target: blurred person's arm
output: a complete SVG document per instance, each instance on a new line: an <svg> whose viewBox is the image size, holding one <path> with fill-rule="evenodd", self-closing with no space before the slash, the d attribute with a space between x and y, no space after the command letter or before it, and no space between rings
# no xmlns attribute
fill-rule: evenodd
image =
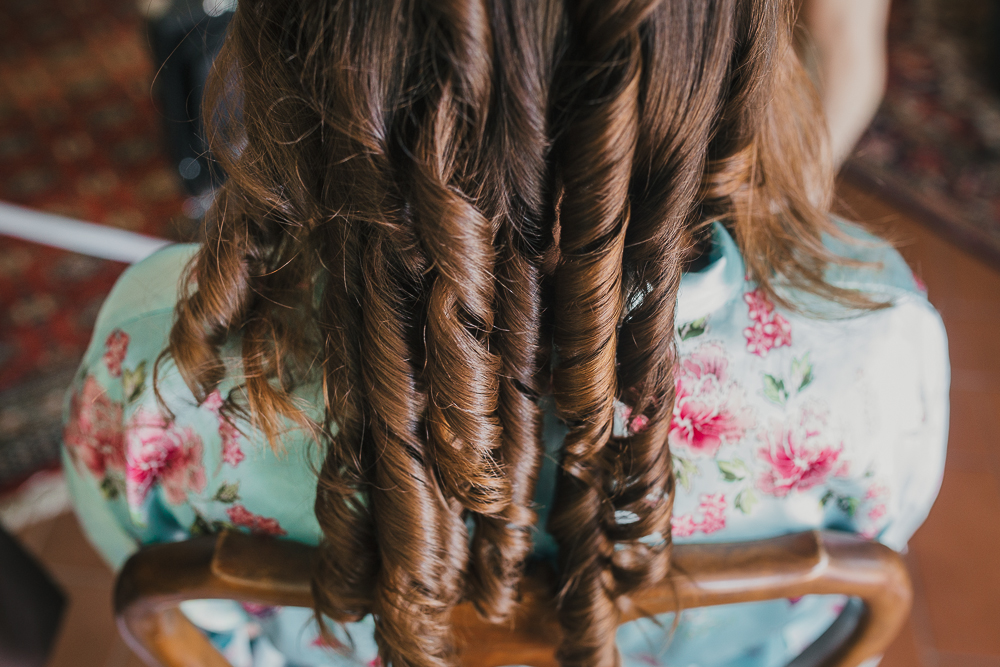
<svg viewBox="0 0 1000 667"><path fill-rule="evenodd" d="M815 51L818 82L831 138L831 147L834 163L838 168L847 157L871 121L883 97L887 76L886 37L890 0L801 0L800 21L807 31Z"/></svg>

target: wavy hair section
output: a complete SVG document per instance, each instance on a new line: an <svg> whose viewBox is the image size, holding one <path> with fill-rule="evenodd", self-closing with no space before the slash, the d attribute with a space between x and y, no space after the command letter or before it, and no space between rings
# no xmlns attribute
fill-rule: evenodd
<svg viewBox="0 0 1000 667"><path fill-rule="evenodd" d="M507 4L399 1L375 3L242 3L208 95L213 150L229 177L212 211L207 242L190 273L189 296L180 304L171 352L198 396L206 395L224 375L220 346L237 334L242 341L244 414L274 443L280 442L285 418L305 419L292 391L306 381L321 383L325 414L313 427L326 443L315 509L325 537L313 584L318 612L340 622L374 612L382 658L392 664L445 665L454 659L447 616L460 598L471 595L486 618L500 620L511 612L535 517L531 505L539 461L538 360L541 305L539 260L547 241L547 100L559 11L524 0ZM240 123L226 117L238 105ZM476 526L469 540L466 518Z"/></svg>
<svg viewBox="0 0 1000 667"><path fill-rule="evenodd" d="M831 261L821 236L836 231L827 216L830 180L817 105L791 49L791 10L783 0L338 0L244 1L239 4L207 90L205 114L213 155L228 177L206 219L205 241L188 270L164 359L170 356L199 402L231 376L238 380L224 412L280 447L290 428L304 429L322 450L314 509L324 536L312 581L317 617L343 623L373 613L381 658L395 667L448 667L456 661L449 616L459 600L472 599L482 617L500 623L513 612L537 517L532 504L542 453L540 396L551 393L569 432L562 449L557 501L549 523L560 547L560 662L566 666L607 667L618 664L614 633L630 593L660 581L669 569L674 482L667 436L673 404L674 308L681 272L710 221L720 220L732 230L754 279L779 303L788 285L856 306L877 307L861 296L826 284L822 275ZM645 424L614 431L614 413L624 404Z"/></svg>
<svg viewBox="0 0 1000 667"><path fill-rule="evenodd" d="M614 646L621 596L661 580L669 566L671 513L675 488L667 439L673 403L673 315L686 225L693 224L707 142L719 109L728 58L724 49L732 30L732 3L580 2L578 8L580 54L572 61L584 70L563 80L588 82L574 91L557 161L564 189L560 218L561 260L557 275L555 343L559 358L555 388L559 411L571 428L565 445L557 505L549 526L559 541L563 581L562 622L567 631L559 659L566 665L614 665L619 660ZM611 433L616 399L627 404L647 422L641 430L615 436Z"/></svg>
<svg viewBox="0 0 1000 667"><path fill-rule="evenodd" d="M629 187L640 119L639 91L642 68L637 27L651 2L623 9L611 3L581 2L571 17L579 39L567 61L573 71L562 74L562 82L586 82L580 89L563 93L566 118L556 121L563 129L555 148L559 176L564 190L559 217L559 263L555 273L553 341L558 360L552 376L558 412L570 429L563 446L560 478L549 528L558 543L563 584L560 599L560 620L566 633L558 656L563 665L617 665L614 635L617 626L616 583L609 569L615 546L609 529L615 524L610 449L615 401L619 394L616 358L619 327L624 313L623 256L630 215ZM589 52L597 67L573 66Z"/></svg>

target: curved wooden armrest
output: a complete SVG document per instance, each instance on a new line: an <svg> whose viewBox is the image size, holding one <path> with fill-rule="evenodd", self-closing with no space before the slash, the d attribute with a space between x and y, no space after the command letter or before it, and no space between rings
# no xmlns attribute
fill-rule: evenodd
<svg viewBox="0 0 1000 667"><path fill-rule="evenodd" d="M748 543L685 545L676 548L670 583L643 592L632 599L632 608L626 611L622 621L681 609L818 594L841 594L859 598L864 602L865 611L851 640L827 663L832 667L852 667L884 652L900 630L908 615L912 601L912 587L908 571L899 554L879 543L866 540L854 534L830 531L811 531Z"/></svg>
<svg viewBox="0 0 1000 667"><path fill-rule="evenodd" d="M823 664L833 667L853 667L885 650L900 629L908 613L912 595L908 573L899 555L886 547L846 533L812 531L746 543L683 545L675 547L672 574L659 586L636 595L624 604L622 622L679 609L816 594L844 594L862 599L867 609L850 641ZM225 531L219 535L146 547L128 561L117 579L114 602L120 629L127 642L149 664L167 667L224 666L228 664L177 608L181 601L192 599L230 599L261 604L312 607L310 587L311 564L315 549L298 543ZM517 664L553 667L560 634L553 603L552 577L529 573L522 584L522 604L509 624L493 625L482 622L468 602L456 607L453 620L462 650L462 664L477 667Z"/></svg>

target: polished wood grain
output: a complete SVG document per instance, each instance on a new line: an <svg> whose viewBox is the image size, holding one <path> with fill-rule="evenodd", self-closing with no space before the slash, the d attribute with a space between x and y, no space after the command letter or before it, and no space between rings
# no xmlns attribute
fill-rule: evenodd
<svg viewBox="0 0 1000 667"><path fill-rule="evenodd" d="M857 626L841 646L822 647L817 665L851 667L883 652L905 623L913 595L908 574L900 556L886 547L847 533L811 531L752 542L676 546L672 574L661 584L623 602L622 621L689 608L816 594L842 593L861 599L865 607ZM114 602L120 629L128 644L150 665L166 667L225 666L226 662L177 609L185 599L227 599L273 605L311 607L310 572L315 550L307 545L226 531L218 535L146 547L128 561L117 579ZM468 602L458 606L452 616L464 666L485 667L514 664L553 667L560 633L555 614L552 572L530 570L522 585L522 604L509 624L493 625L482 621Z"/></svg>

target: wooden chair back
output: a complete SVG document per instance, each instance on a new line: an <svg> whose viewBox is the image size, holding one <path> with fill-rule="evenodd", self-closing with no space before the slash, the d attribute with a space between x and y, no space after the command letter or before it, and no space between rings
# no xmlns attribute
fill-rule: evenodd
<svg viewBox="0 0 1000 667"><path fill-rule="evenodd" d="M664 582L631 598L625 605L622 622L681 609L818 594L844 594L860 599L862 604L849 605L841 619L791 665L797 666L852 667L883 653L905 622L913 594L907 570L899 555L885 546L847 533L811 531L751 542L675 546L672 571ZM116 582L114 605L121 633L130 646L152 667L224 667L229 664L182 614L177 605L189 599L226 599L270 605L311 607L310 576L315 547L224 530L221 534L143 548L126 563ZM461 652L460 663L468 667L496 667L502 665L556 666L555 652L560 636L555 610L551 576L529 572L522 585L522 605L508 624L494 625L482 621L468 602L457 606L452 616Z"/></svg>

